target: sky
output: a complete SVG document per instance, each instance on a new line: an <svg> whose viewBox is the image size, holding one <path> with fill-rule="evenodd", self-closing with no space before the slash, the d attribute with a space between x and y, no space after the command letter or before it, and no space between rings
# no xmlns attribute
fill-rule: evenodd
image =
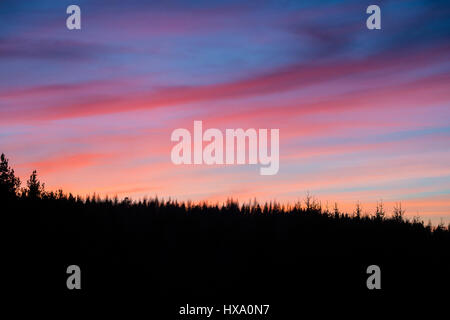
<svg viewBox="0 0 450 320"><path fill-rule="evenodd" d="M450 223L450 5L448 1L253 1L157 1L41 0L20 1L0 0L0 152L4 152L24 183L34 168L49 191L59 189L81 195L96 194L138 199L146 196L219 203L231 197L245 203L251 199L292 203L303 199L308 191L330 209L336 201L341 209L352 212L358 200L364 211L372 215L377 201L383 200L388 215L396 202L401 202L408 217L419 216L426 221ZM263 128L280 130L280 168L277 175L261 176L258 165L173 165L170 156L174 143L170 139L172 131L181 127L192 131L194 120L202 120L204 128L233 129ZM71 3L81 7L81 30L68 30L66 9ZM366 8L377 3L381 9L381 30L368 30Z"/></svg>

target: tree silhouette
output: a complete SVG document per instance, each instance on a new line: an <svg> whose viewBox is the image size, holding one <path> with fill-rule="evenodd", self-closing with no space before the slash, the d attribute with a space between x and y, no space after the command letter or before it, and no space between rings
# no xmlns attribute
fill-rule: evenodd
<svg viewBox="0 0 450 320"><path fill-rule="evenodd" d="M362 218L361 217L362 210L360 202L358 201L356 204L355 213L355 217L358 219Z"/></svg>
<svg viewBox="0 0 450 320"><path fill-rule="evenodd" d="M340 213L338 207L337 203L335 201L334 210L333 208L334 212L334 216L336 219L339 218Z"/></svg>
<svg viewBox="0 0 450 320"><path fill-rule="evenodd" d="M384 207L383 202L381 199L379 203L378 201L377 204L375 216L377 220L383 220L385 215Z"/></svg>
<svg viewBox="0 0 450 320"><path fill-rule="evenodd" d="M18 190L20 186L20 178L16 177L13 169L9 165L8 160L2 152L0 159L0 199L12 199L16 197Z"/></svg>
<svg viewBox="0 0 450 320"><path fill-rule="evenodd" d="M29 180L27 182L26 196L31 199L36 199L41 198L41 197L44 193L44 187L45 185L40 182L37 177L37 172L35 169L30 176Z"/></svg>
<svg viewBox="0 0 450 320"><path fill-rule="evenodd" d="M399 222L403 221L403 217L405 212L406 211L402 209L401 202L397 203L396 203L393 209L393 216L394 220L399 221Z"/></svg>

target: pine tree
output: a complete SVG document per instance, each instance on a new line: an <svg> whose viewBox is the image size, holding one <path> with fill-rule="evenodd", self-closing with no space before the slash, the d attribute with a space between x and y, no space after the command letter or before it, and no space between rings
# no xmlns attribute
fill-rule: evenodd
<svg viewBox="0 0 450 320"><path fill-rule="evenodd" d="M355 217L358 219L362 218L361 217L362 210L360 202L358 201L356 204L355 213Z"/></svg>
<svg viewBox="0 0 450 320"><path fill-rule="evenodd" d="M376 212L375 216L377 220L381 220L384 219L385 213L383 203L381 199L380 202L377 202Z"/></svg>
<svg viewBox="0 0 450 320"><path fill-rule="evenodd" d="M339 218L340 214L338 207L338 205L335 201L334 210L334 216L337 220Z"/></svg>
<svg viewBox="0 0 450 320"><path fill-rule="evenodd" d="M27 181L27 185L26 194L28 198L35 199L41 198L44 192L44 184L41 184L37 177L37 173L35 169L30 176L29 180Z"/></svg>
<svg viewBox="0 0 450 320"><path fill-rule="evenodd" d="M2 152L0 159L0 199L12 199L16 197L20 186L20 178L16 177L13 169L9 165L8 160Z"/></svg>
<svg viewBox="0 0 450 320"><path fill-rule="evenodd" d="M397 221L402 221L404 216L405 210L402 209L401 202L397 203L396 203L395 207L394 205L393 218Z"/></svg>

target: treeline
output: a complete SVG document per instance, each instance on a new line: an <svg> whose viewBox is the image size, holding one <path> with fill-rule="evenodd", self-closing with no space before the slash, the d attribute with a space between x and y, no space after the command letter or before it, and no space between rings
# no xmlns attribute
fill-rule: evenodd
<svg viewBox="0 0 450 320"><path fill-rule="evenodd" d="M193 297L255 297L293 299L292 292L321 295L325 291L368 292L365 283L367 265L376 264L383 268L383 287L414 292L428 292L441 286L443 276L450 266L449 260L450 230L442 225L434 227L416 219L411 221L404 218L404 210L397 204L393 216L387 216L381 202L372 215L363 214L359 203L352 214L341 212L336 205L330 211L308 194L304 201L289 205L270 202L262 205L256 202L240 204L230 199L224 205L163 200L156 198L137 200L111 198L95 195L83 197L66 194L61 190L54 192L45 190L34 171L23 188L2 154L0 172L2 226L12 232L7 245L13 251L14 281L24 283L16 286L18 290L30 290L28 278L23 276L32 268L39 277L33 277L33 288L50 292L67 292L65 285L67 265L79 264L84 273L83 292L120 295L141 292L159 299L177 296L184 302Z"/></svg>
<svg viewBox="0 0 450 320"><path fill-rule="evenodd" d="M371 222L378 223L383 222L387 223L406 224L433 232L450 231L450 222L446 227L442 222L434 228L430 222L425 226L424 222L419 217L415 217L411 220L405 217L405 212L399 202L395 205L391 216L387 216L382 201L377 202L376 210L372 215L364 213L359 202L356 204L354 212L350 214L340 211L336 202L332 209L325 207L311 195L307 193L303 203L299 201L293 204L281 204L276 201L260 204L256 201L240 204L232 199L223 204L194 203L190 201L182 202L170 199L146 198L134 201L127 197L120 201L116 195L113 199L107 196L103 198L96 194L84 196L66 194L63 190L53 191L45 191L45 184L38 180L36 169L33 171L26 183L26 187L21 187L21 181L15 174L14 169L9 166L8 159L2 153L0 167L0 201L28 200L57 201L73 204L77 206L90 206L99 208L109 208L113 207L122 208L149 209L158 212L162 210L175 212L196 213L202 212L250 215L318 215L328 219L369 223Z"/></svg>

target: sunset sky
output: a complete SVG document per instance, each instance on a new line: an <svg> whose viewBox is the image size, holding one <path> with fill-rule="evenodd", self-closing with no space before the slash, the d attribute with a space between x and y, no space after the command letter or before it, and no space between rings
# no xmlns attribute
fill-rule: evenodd
<svg viewBox="0 0 450 320"><path fill-rule="evenodd" d="M450 21L450 3L446 1L213 1L109 1L89 0L20 1L0 0L0 152L5 153L24 183L34 168L49 190L61 189L83 195L95 193L137 199L147 195L184 200L222 201L231 196L245 203L250 199L292 202L303 199L307 190L331 208L336 201L340 208L351 211L359 200L365 212L372 213L377 200L383 199L388 214L399 200L410 217L419 215L425 220L450 222ZM176 166L171 162L170 153L175 143L170 141L171 132L179 127L193 130L193 120L202 120L204 128L280 129L280 169L276 176L259 175L259 165ZM382 30L367 30L365 9L372 3L381 6ZM66 29L66 7L72 4L81 6L82 30Z"/></svg>

